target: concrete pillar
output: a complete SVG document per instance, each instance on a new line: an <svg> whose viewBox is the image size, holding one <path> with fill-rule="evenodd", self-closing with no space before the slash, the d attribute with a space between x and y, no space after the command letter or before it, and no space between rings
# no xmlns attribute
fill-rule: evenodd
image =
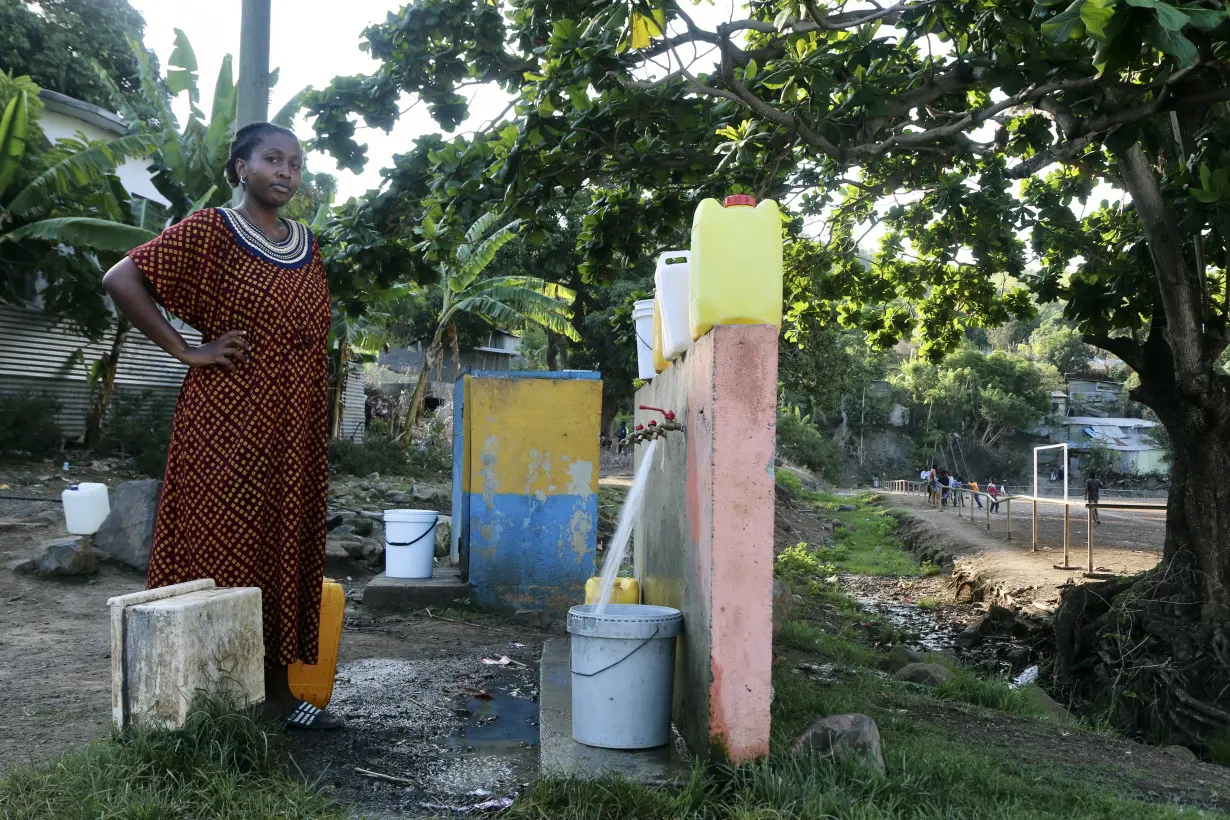
<svg viewBox="0 0 1230 820"><path fill-rule="evenodd" d="M270 59L271 0L242 0L238 87L237 126L268 120Z"/></svg>
<svg viewBox="0 0 1230 820"><path fill-rule="evenodd" d="M645 603L676 607L684 613L685 631L680 640L674 694L674 720L695 755L739 764L769 754L772 647L772 593L777 355L778 334L773 326L727 326L714 328L684 356L637 394L637 403L674 410L687 429L659 439L635 533L635 564ZM662 416L648 411L638 411L638 424ZM644 459L648 444L637 445L637 460Z"/></svg>

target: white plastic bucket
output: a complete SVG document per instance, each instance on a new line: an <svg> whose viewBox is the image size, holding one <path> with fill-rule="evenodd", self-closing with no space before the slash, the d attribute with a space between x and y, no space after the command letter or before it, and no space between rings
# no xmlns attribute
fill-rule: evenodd
<svg viewBox="0 0 1230 820"><path fill-rule="evenodd" d="M384 514L386 576L392 578L422 579L432 577L435 545L435 531L440 513L427 510L386 510Z"/></svg>
<svg viewBox="0 0 1230 820"><path fill-rule="evenodd" d="M660 302L663 357L669 361L675 360L689 349L692 343L689 313L689 286L690 252L686 250L666 251L658 257L655 273L656 294Z"/></svg>
<svg viewBox="0 0 1230 820"><path fill-rule="evenodd" d="M676 638L683 628L682 614L676 609L658 606L625 604L607 606L601 615L596 613L597 605L572 606L566 624L571 637L571 660L573 739L588 746L615 749L640 749L660 747L669 743L675 659Z"/></svg>
<svg viewBox="0 0 1230 820"><path fill-rule="evenodd" d="M639 378L646 381L651 380L656 376L653 360L653 323L654 299L648 299L634 302L633 315L635 329Z"/></svg>
<svg viewBox="0 0 1230 820"><path fill-rule="evenodd" d="M110 513L108 489L104 483L82 483L68 487L61 493L67 531L71 534L84 535L92 535L96 533Z"/></svg>

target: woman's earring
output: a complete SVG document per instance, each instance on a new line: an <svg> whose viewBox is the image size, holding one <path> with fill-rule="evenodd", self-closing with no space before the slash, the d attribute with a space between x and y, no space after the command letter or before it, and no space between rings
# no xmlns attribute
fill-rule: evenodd
<svg viewBox="0 0 1230 820"><path fill-rule="evenodd" d="M241 186L242 187L246 189L247 182L247 178L241 178L240 182Z"/></svg>

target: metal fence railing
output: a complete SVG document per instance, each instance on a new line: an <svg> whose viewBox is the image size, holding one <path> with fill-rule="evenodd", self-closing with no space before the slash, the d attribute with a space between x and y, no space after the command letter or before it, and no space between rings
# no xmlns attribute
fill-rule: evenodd
<svg viewBox="0 0 1230 820"><path fill-rule="evenodd" d="M968 488L948 488L950 501L961 518L967 507L971 524L977 525L975 507L979 507L988 533L991 529L992 513L1003 505L1005 511L1007 540L1012 541L1013 504L1029 504L1031 524L1031 551L1038 552L1038 508L1040 504L1060 505L1064 508L1063 542L1064 558L1063 564L1054 564L1056 569L1079 570L1083 568L1070 564L1070 541L1071 511L1073 507L1083 508L1086 521L1086 575L1097 575L1094 570L1094 524L1099 510L1154 511L1166 512L1166 504L1150 504L1118 500L1090 504L1083 500L1056 498L1023 494L1004 494L994 497L983 491L975 492ZM906 479L881 482L881 491L899 494L929 497L930 490L927 482Z"/></svg>

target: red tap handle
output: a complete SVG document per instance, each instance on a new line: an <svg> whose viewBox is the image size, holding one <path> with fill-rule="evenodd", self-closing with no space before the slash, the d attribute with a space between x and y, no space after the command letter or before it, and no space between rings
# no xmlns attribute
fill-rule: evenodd
<svg viewBox="0 0 1230 820"><path fill-rule="evenodd" d="M657 426L657 424L656 420L651 420L647 423L649 427Z"/></svg>
<svg viewBox="0 0 1230 820"><path fill-rule="evenodd" d="M647 406L648 405L640 405L638 409L655 411L663 414L666 421L674 421L676 417L675 413L672 411L660 408Z"/></svg>
<svg viewBox="0 0 1230 820"><path fill-rule="evenodd" d="M636 425L635 430L640 431L644 429L644 425L643 424L640 424Z"/></svg>

